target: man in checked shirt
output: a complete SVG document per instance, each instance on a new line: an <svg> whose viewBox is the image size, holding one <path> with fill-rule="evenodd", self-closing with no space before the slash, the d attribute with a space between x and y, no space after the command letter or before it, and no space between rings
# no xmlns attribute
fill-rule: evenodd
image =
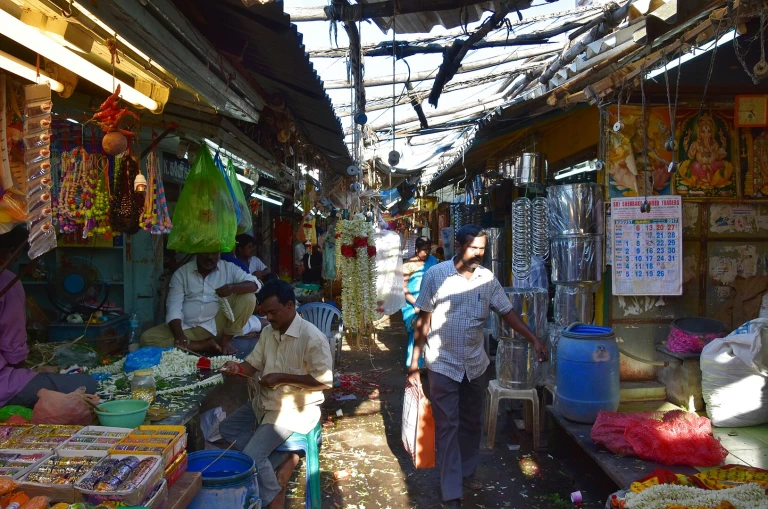
<svg viewBox="0 0 768 509"><path fill-rule="evenodd" d="M462 489L477 490L482 488L482 483L474 477L478 462L482 420L488 381L489 360L484 349L483 327L491 310L499 314L504 321L534 345L539 361L548 361L549 355L546 347L532 332L513 309L501 285L492 272L481 266L487 238L486 232L476 225L464 225L456 234L456 256L429 269L424 276L420 294L415 304L418 314L415 330L415 345L407 381L421 389L421 380L418 363L423 350L429 379L430 394L435 422L437 455L441 465L441 490L445 508L461 507Z"/></svg>

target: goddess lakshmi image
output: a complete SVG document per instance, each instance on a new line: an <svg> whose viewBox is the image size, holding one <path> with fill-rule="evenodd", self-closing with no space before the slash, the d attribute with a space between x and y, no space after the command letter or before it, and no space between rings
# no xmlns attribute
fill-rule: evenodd
<svg viewBox="0 0 768 509"><path fill-rule="evenodd" d="M647 185L649 195L663 195L670 194L670 175L667 169L673 155L665 149L665 141L671 134L665 109L651 108L646 113L646 120L644 125L640 107L626 106L621 109L621 120L626 124L620 132L609 131L609 137L606 161L610 182L611 197L638 196L645 194ZM647 151L646 148L646 127L647 123ZM617 111L609 109L609 115Z"/></svg>
<svg viewBox="0 0 768 509"><path fill-rule="evenodd" d="M682 142L679 147L680 162L677 184L678 193L684 194L714 196L734 196L736 188L735 184L734 165L729 161L731 147L728 128L724 120L716 116L696 113L685 122L682 133Z"/></svg>

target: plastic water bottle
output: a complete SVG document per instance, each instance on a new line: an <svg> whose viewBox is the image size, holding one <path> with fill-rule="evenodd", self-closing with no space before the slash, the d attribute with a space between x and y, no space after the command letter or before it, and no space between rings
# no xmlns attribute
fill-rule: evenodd
<svg viewBox="0 0 768 509"><path fill-rule="evenodd" d="M138 316L138 312L134 310L129 320L129 331L128 346L129 352L133 352L137 350L140 346L140 326Z"/></svg>

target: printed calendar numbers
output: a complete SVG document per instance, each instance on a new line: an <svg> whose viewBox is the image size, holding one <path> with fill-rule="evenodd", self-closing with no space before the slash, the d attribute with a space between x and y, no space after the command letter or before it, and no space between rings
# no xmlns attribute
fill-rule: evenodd
<svg viewBox="0 0 768 509"><path fill-rule="evenodd" d="M680 196L649 197L651 208L650 213L641 213L640 208L644 199L632 198L614 198L611 202L611 228L614 254L613 277L613 295L682 295L682 204Z"/></svg>

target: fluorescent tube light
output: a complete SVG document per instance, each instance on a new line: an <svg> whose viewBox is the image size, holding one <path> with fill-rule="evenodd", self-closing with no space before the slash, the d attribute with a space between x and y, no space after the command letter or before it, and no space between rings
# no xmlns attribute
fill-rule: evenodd
<svg viewBox="0 0 768 509"><path fill-rule="evenodd" d="M0 8L0 33L22 44L33 51L59 64L85 79L111 93L114 85L121 84L121 97L129 103L142 106L151 111L157 110L159 106L157 102L118 79L113 79L112 75L64 47L58 44L35 28L22 22Z"/></svg>
<svg viewBox="0 0 768 509"><path fill-rule="evenodd" d="M75 124L79 124L81 123L76 120L71 118L66 118L67 121Z"/></svg>
<svg viewBox="0 0 768 509"><path fill-rule="evenodd" d="M254 185L254 181L236 172L236 176L237 180L251 186Z"/></svg>
<svg viewBox="0 0 768 509"><path fill-rule="evenodd" d="M0 51L0 67L27 80L40 84L47 83L50 85L51 89L59 93L64 91L64 84L49 77L42 70L38 78L36 67L7 53Z"/></svg>
<svg viewBox="0 0 768 509"><path fill-rule="evenodd" d="M283 202L277 199L267 196L263 194L255 193L255 192L251 194L251 196L259 199L276 205L281 206L283 205Z"/></svg>

